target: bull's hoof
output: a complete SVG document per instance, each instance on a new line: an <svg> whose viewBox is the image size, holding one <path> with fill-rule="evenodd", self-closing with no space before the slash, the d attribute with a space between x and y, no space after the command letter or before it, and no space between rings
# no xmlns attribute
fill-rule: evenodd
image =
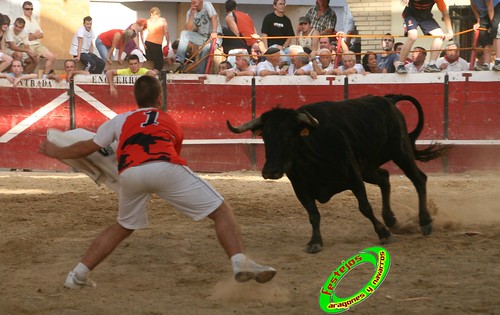
<svg viewBox="0 0 500 315"><path fill-rule="evenodd" d="M431 234L432 232L432 223L429 223L429 224L421 226L421 231L424 236L427 236Z"/></svg>
<svg viewBox="0 0 500 315"><path fill-rule="evenodd" d="M320 244L308 244L305 249L305 253L306 252L310 254L314 254L319 252L322 251L322 245Z"/></svg>
<svg viewBox="0 0 500 315"><path fill-rule="evenodd" d="M389 244L394 243L396 242L396 238L391 234L390 235L386 237L380 238L380 243L381 245L385 245Z"/></svg>

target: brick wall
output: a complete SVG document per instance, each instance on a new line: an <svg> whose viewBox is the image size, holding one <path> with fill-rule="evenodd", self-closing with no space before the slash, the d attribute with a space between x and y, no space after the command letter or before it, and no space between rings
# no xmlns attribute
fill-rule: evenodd
<svg viewBox="0 0 500 315"><path fill-rule="evenodd" d="M361 38L362 40L362 52L370 51L380 51L380 37L375 37L375 35L384 34L391 31L391 1L378 1L376 2L372 0L348 0L348 3L358 30L359 35L368 35Z"/></svg>

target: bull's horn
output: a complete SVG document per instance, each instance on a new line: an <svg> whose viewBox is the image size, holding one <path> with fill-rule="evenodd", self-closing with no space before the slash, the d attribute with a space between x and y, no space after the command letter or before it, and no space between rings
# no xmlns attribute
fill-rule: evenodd
<svg viewBox="0 0 500 315"><path fill-rule="evenodd" d="M316 128L320 125L319 124L318 120L311 115L308 111L304 110L304 113L299 113L298 118L299 116L299 121L304 123L310 126L311 127Z"/></svg>
<svg viewBox="0 0 500 315"><path fill-rule="evenodd" d="M237 127L233 127L229 121L228 119L226 122L228 127L231 132L235 133L241 133L245 132L249 130L254 130L260 127L261 127L262 123L260 116L259 118L254 119L242 125Z"/></svg>

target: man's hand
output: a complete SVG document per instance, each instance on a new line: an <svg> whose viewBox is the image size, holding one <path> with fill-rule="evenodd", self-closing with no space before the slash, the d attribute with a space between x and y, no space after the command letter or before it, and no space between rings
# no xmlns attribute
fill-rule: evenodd
<svg viewBox="0 0 500 315"><path fill-rule="evenodd" d="M118 96L118 93L116 87L112 86L110 86L110 92L111 96L116 97Z"/></svg>

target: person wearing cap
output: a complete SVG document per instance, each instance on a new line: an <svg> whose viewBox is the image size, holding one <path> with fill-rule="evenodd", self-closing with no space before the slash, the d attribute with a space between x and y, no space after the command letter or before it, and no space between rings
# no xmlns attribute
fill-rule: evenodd
<svg viewBox="0 0 500 315"><path fill-rule="evenodd" d="M437 59L436 63L436 67L438 67L441 71L450 72L461 71L465 71L469 70L469 64L467 61L460 57L458 49L460 48L459 44L455 42L451 42L446 45L445 51L445 55L442 57Z"/></svg>
<svg viewBox="0 0 500 315"><path fill-rule="evenodd" d="M312 27L310 18L306 16L299 17L299 30L298 35L299 37L295 39L295 43L303 48L306 47L310 49L312 53L319 49L319 37L320 32Z"/></svg>
<svg viewBox="0 0 500 315"><path fill-rule="evenodd" d="M280 52L281 50L275 47L270 47L265 53L266 60L260 62L257 66L257 75L261 76L276 75L286 75L287 71L279 68L280 60Z"/></svg>

